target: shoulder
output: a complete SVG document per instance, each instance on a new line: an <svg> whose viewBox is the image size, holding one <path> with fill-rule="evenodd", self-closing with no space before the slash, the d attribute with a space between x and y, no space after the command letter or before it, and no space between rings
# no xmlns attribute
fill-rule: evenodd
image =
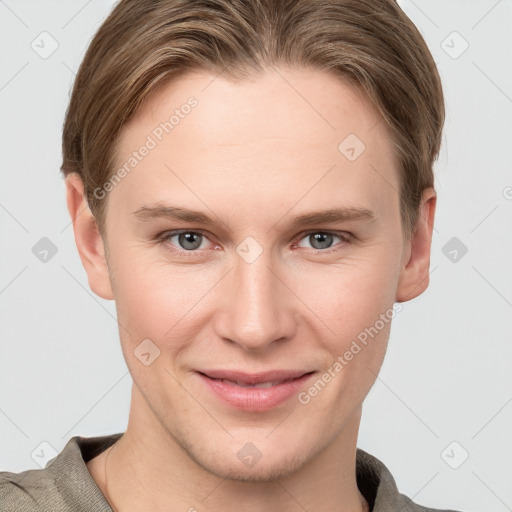
<svg viewBox="0 0 512 512"><path fill-rule="evenodd" d="M123 433L93 437L88 438L77 436L72 437L59 454L48 462L43 469L32 469L17 473L4 471L0 473L0 512L74 512L80 510L93 510L97 512L113 512L87 469L86 462L115 442Z"/></svg>
<svg viewBox="0 0 512 512"><path fill-rule="evenodd" d="M58 492L57 491L54 480L46 469L32 469L20 473L4 472L0 472L0 512L38 512L43 510L42 505Z"/></svg>
<svg viewBox="0 0 512 512"><path fill-rule="evenodd" d="M370 511L375 512L463 512L454 510L429 508L413 502L410 498L400 493L393 477L388 468L378 458L357 447L356 469L357 483L360 490L370 505Z"/></svg>
<svg viewBox="0 0 512 512"><path fill-rule="evenodd" d="M461 512L463 511L458 511L451 509L435 509L423 506L418 504L414 502L408 497L402 494L399 494L399 500L400 506L399 510L402 512Z"/></svg>

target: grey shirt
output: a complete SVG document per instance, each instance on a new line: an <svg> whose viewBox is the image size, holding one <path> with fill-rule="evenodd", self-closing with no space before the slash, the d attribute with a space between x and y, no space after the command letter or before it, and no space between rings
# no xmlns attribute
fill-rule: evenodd
<svg viewBox="0 0 512 512"><path fill-rule="evenodd" d="M18 473L0 472L0 512L113 512L111 508L87 469L86 463L113 444L123 433L86 438L79 436L72 437L59 454L47 463L45 469L32 469ZM399 492L391 473L380 460L357 447L356 464L357 485L369 504L371 512L457 512L448 510L442 511L418 505Z"/></svg>

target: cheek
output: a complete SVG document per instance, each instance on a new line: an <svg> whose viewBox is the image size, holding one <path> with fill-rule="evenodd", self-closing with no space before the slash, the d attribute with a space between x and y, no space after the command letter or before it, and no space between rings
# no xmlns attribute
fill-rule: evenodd
<svg viewBox="0 0 512 512"><path fill-rule="evenodd" d="M174 363L178 361L181 352L189 347L190 341L194 337L193 326L190 321L193 316L192 306L198 299L196 294L190 292L194 287L194 283L168 268L147 263L136 268L129 268L118 265L116 276L117 286L116 304L122 352L133 379L137 386L146 396L146 400L154 406L168 393L175 396L180 396L180 388L175 378Z"/></svg>
<svg viewBox="0 0 512 512"><path fill-rule="evenodd" d="M399 274L399 267L396 255L382 255L359 259L339 266L326 269L325 267L311 268L306 279L299 279L295 281L297 294L305 299L304 301L323 323L331 343L341 349L345 343L349 342L366 328L374 325L377 320L394 305ZM317 283L313 287L310 283Z"/></svg>
<svg viewBox="0 0 512 512"><path fill-rule="evenodd" d="M203 315L208 303L208 291L213 289L218 277L216 273L203 267L203 270L194 270L192 265L185 266L171 265L164 261L153 261L139 253L138 256L134 254L131 261L139 263L130 266L130 258L118 260L115 277L116 283L116 305L119 322L126 329L120 329L122 342L126 349L133 351L141 341L148 338L161 348L162 353L168 361L184 348L189 346L194 337L204 326L197 320L199 315Z"/></svg>
<svg viewBox="0 0 512 512"><path fill-rule="evenodd" d="M121 330L122 340L133 348L145 338L153 339L171 357L193 338L196 330L205 328L197 318L207 319L218 295L229 294L229 290L222 290L225 283L219 280L223 273L219 268L191 263L184 265L171 264L158 256L148 256L153 249L138 247L126 248L112 252L112 258L115 262L116 304L119 322L126 328ZM337 264L315 264L299 265L281 272L283 279L300 299L292 307L299 311L306 321L306 329L313 327L319 334L317 341L327 347L329 352L340 352L366 328L373 326L381 314L393 306L398 278L398 254L396 249L381 244L372 249ZM119 243L112 246L118 248L123 246Z"/></svg>
<svg viewBox="0 0 512 512"><path fill-rule="evenodd" d="M308 282L326 283L322 286L303 286L301 293L308 298L307 304L318 316L321 321L315 322L321 326L316 340L329 355L324 361L325 365L321 377L329 381L328 388L317 403L328 403L335 401L348 409L354 404L358 404L367 394L375 380L385 356L392 320L401 309L400 305L394 302L399 273L399 266L396 251L382 250L380 254L358 259L351 264L326 271L319 269L318 274L312 273L308 276ZM315 389L311 389L312 396L319 395L324 386L319 382ZM308 400L310 395L305 395L303 399Z"/></svg>

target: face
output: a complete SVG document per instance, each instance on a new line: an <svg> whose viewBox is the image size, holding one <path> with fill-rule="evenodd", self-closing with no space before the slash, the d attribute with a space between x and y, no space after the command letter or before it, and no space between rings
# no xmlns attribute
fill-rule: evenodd
<svg viewBox="0 0 512 512"><path fill-rule="evenodd" d="M117 168L131 169L107 186L106 243L109 270L87 262L91 288L106 298L115 298L123 352L140 399L131 405L144 415L146 426L164 431L202 467L219 476L245 480L264 480L297 470L346 433L357 431L362 403L375 380L385 353L395 303L424 291L430 244L428 228L418 230L420 241L405 242L400 219L398 164L391 140L382 120L356 88L323 71L279 69L237 83L205 73L193 72L156 91L124 129L117 152Z"/></svg>

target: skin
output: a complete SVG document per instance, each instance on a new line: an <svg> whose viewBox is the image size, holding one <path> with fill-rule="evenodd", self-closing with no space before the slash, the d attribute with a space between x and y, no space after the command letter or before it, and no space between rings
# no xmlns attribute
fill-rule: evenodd
<svg viewBox="0 0 512 512"><path fill-rule="evenodd" d="M84 198L82 181L75 173L66 177L67 206L73 221L76 243L92 290L103 299L115 299L122 347L133 381L128 429L108 457L108 490L105 485L105 451L86 464L92 476L117 511L243 510L248 512L278 510L362 511L366 506L355 480L356 445L363 401L375 381L385 356L390 322L306 405L293 398L267 412L243 412L222 404L198 378L194 370L209 368L239 369L250 373L279 368L314 370L320 378L361 332L397 303L419 296L428 287L431 238L436 200L434 189L424 190L414 236L405 238L400 221L398 164L386 126L359 90L322 70L278 68L238 83L197 70L157 90L123 129L116 160L120 167L172 111L193 95L200 103L109 193L104 238ZM132 213L158 201L202 211L216 218L214 226L169 219L140 220ZM294 216L333 207L367 208L375 214L373 220L348 220L293 227ZM349 161L337 148L348 134L356 134L367 148L355 161ZM159 243L159 235L179 228L200 234L193 258L178 235ZM133 353L142 340L149 338L160 349L160 355L147 367ZM237 248L249 235L262 247L262 253L251 264L238 255ZM249 441L263 454L253 467L245 467L236 454ZM312 235L327 231L350 235L348 242L335 235L319 243Z"/></svg>

